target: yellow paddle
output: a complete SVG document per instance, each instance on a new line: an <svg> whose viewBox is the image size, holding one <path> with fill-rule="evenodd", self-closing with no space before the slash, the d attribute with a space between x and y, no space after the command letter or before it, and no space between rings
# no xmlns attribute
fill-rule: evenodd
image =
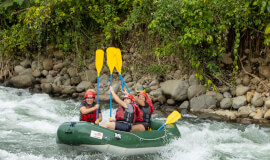
<svg viewBox="0 0 270 160"><path fill-rule="evenodd" d="M115 62L115 57L114 52L115 48L111 47L109 47L109 49L108 47L106 51L107 55L107 64L109 68L110 72L110 86L112 86L112 76L116 61ZM111 116L112 112L112 95L110 92L110 120L112 116L112 114Z"/></svg>
<svg viewBox="0 0 270 160"><path fill-rule="evenodd" d="M172 112L167 118L166 123L161 126L158 130L161 131L159 130L163 129L164 126L168 124L174 123L175 122L179 119L181 118L181 114L177 111L176 110Z"/></svg>
<svg viewBox="0 0 270 160"><path fill-rule="evenodd" d="M104 52L102 49L98 49L97 51L96 49L96 55L95 59L96 57L95 61L97 73L97 96L96 103L99 104L99 98L98 100L99 96L99 78L102 67L103 66ZM98 112L98 108L97 110L97 115L96 113L97 117L96 115L97 118L96 118L98 121L98 114L99 116Z"/></svg>
<svg viewBox="0 0 270 160"><path fill-rule="evenodd" d="M129 94L130 94L130 92L125 82L124 81L124 80L121 74L122 64L122 59L121 50L119 48L115 48L115 53L114 51L116 59L116 64L115 66L119 74L121 82L122 88L123 92L124 91L124 87L123 84L124 84Z"/></svg>

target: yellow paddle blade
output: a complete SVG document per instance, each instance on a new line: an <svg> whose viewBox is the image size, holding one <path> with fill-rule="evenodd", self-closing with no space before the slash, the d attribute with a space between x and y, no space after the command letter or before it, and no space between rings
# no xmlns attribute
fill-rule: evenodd
<svg viewBox="0 0 270 160"><path fill-rule="evenodd" d="M121 75L122 61L122 57L121 52L119 48L115 48L115 52L116 62L116 66L115 66L120 75Z"/></svg>
<svg viewBox="0 0 270 160"><path fill-rule="evenodd" d="M177 111L173 111L168 117L165 124L170 124L176 122L177 120L181 118L181 114Z"/></svg>
<svg viewBox="0 0 270 160"><path fill-rule="evenodd" d="M102 49L98 49L97 51L96 49L96 55L95 59L96 57L95 61L96 59L95 65L96 63L97 76L101 75L100 74L101 68L102 70L104 55L104 51Z"/></svg>
<svg viewBox="0 0 270 160"><path fill-rule="evenodd" d="M109 49L108 47L106 51L107 55L107 62L110 72L111 75L113 73L113 69L114 69L116 63L114 51L115 51L115 48L113 47L109 47Z"/></svg>

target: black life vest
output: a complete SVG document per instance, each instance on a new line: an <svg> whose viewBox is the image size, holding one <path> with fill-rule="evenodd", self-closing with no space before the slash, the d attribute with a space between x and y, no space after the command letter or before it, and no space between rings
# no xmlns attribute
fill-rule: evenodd
<svg viewBox="0 0 270 160"><path fill-rule="evenodd" d="M138 110L137 108L139 107L135 104L130 104L133 106L133 110L132 113L127 112L126 110L127 109L121 106L118 107L116 114L116 120L119 121L125 121L131 124L134 124L136 115L136 111Z"/></svg>
<svg viewBox="0 0 270 160"><path fill-rule="evenodd" d="M97 111L95 110L87 114L83 114L81 113L80 117L80 121L82 121L95 122L96 120ZM84 105L86 108L87 109L94 107L96 105L95 101L91 106L84 101L83 100Z"/></svg>
<svg viewBox="0 0 270 160"><path fill-rule="evenodd" d="M146 104L145 102L146 106L140 106L139 104L139 110L137 111L136 122L146 122L149 126L150 124L151 117L152 111L150 106L147 102Z"/></svg>

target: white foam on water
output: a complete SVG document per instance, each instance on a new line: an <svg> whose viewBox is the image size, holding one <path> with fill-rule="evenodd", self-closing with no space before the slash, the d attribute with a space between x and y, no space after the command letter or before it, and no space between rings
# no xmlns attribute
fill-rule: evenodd
<svg viewBox="0 0 270 160"><path fill-rule="evenodd" d="M47 158L41 155L38 156L30 154L24 153L19 153L21 152L14 154L15 153L10 153L4 150L0 150L0 159L3 160L56 160L53 158Z"/></svg>
<svg viewBox="0 0 270 160"><path fill-rule="evenodd" d="M207 123L202 123L198 125L194 125L189 123L184 123L178 122L178 127L181 133L182 137L174 141L166 147L165 151L161 152L162 159L168 159L173 160L181 158L183 160L209 160L207 159L215 160L224 159L228 160L257 159L253 157L258 157L258 159L270 160L270 147L269 132L267 133L262 129L253 125L248 126L244 129L240 129L236 127L232 127L227 124L221 122ZM259 138L264 137L263 139L269 139L264 142L268 145L256 142L256 138Z"/></svg>

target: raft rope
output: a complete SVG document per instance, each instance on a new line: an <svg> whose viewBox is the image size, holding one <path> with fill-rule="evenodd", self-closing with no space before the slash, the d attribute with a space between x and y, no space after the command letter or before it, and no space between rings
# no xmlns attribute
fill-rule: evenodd
<svg viewBox="0 0 270 160"><path fill-rule="evenodd" d="M143 138L131 132L128 133L136 137L141 141L151 141L161 139L165 139L167 136L166 132L167 134L167 130L165 127L164 131L164 135L160 137L156 138L149 139L145 138ZM126 133L128 132L122 131L117 130L117 131L125 133Z"/></svg>

